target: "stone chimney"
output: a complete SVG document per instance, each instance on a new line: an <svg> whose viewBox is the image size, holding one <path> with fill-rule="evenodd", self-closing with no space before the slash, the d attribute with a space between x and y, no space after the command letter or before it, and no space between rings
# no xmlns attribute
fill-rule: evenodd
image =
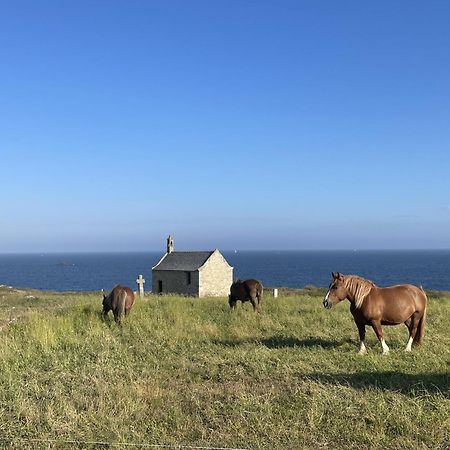
<svg viewBox="0 0 450 450"><path fill-rule="evenodd" d="M169 254L173 252L174 250L174 245L173 238L170 234L167 239L167 253Z"/></svg>

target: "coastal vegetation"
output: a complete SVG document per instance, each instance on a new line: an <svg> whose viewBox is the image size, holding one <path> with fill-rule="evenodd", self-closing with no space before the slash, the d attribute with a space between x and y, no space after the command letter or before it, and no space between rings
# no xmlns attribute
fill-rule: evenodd
<svg viewBox="0 0 450 450"><path fill-rule="evenodd" d="M322 307L322 293L316 288L282 291L278 299L265 295L262 314L254 314L249 303L231 312L226 298L205 299L150 295L138 300L121 328L111 318L102 319L100 293L58 293L0 287L0 448L109 448L115 443L149 445L222 447L264 449L440 449L448 448L450 441L450 389L449 382L450 336L448 332L450 301L448 294L433 292L429 297L427 328L423 346L405 354L407 331L405 326L386 327L384 332L392 353L384 357L373 331L367 330L368 355L357 355L358 343L357 332L345 301L330 312Z"/></svg>

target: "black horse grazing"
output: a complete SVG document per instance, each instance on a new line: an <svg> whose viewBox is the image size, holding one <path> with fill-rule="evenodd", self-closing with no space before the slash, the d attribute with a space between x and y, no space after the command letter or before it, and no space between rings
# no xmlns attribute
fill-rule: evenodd
<svg viewBox="0 0 450 450"><path fill-rule="evenodd" d="M119 325L121 325L121 320L123 316L128 314L135 302L135 297L133 292L130 288L119 285L116 285L108 296L103 295L103 314L105 318L109 311L112 310L113 312L115 322Z"/></svg>
<svg viewBox="0 0 450 450"><path fill-rule="evenodd" d="M230 288L229 301L230 308L234 309L238 300L239 300L243 303L247 301L250 301L252 305L255 312L257 311L260 312L262 303L263 293L263 287L260 281L254 279L250 279L242 281L238 279L232 284Z"/></svg>

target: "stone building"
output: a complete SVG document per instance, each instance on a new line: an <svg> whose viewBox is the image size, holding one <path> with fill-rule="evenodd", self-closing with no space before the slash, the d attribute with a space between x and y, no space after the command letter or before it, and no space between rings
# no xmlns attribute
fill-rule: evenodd
<svg viewBox="0 0 450 450"><path fill-rule="evenodd" d="M201 297L220 296L228 296L231 285L233 281L233 269L218 249L211 251L187 252L174 252L173 238L170 235L167 240L167 250L161 259L152 269L152 292L161 294L170 293Z"/></svg>

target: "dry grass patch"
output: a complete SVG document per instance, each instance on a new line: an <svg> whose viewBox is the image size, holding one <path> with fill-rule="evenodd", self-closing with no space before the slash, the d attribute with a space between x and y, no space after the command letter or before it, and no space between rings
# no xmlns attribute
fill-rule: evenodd
<svg viewBox="0 0 450 450"><path fill-rule="evenodd" d="M447 448L450 430L449 381L450 339L447 328L450 304L447 298L432 298L429 304L427 333L424 346L408 354L403 351L407 338L406 327L386 328L387 339L392 351L388 357L382 355L372 331L368 331L369 354L364 357L357 355L357 332L345 303L330 312L323 309L320 298L305 294L274 299L265 298L263 314L254 314L248 304L230 312L226 299L197 299L151 296L138 302L121 329L111 320L101 319L101 297L98 293L72 294L6 292L0 291L0 321L19 310L16 322L1 331L0 364L0 447L20 448L64 448L63 444L27 443L26 439L48 439L232 447L259 449L336 449L404 449ZM100 448L83 444L80 448Z"/></svg>

